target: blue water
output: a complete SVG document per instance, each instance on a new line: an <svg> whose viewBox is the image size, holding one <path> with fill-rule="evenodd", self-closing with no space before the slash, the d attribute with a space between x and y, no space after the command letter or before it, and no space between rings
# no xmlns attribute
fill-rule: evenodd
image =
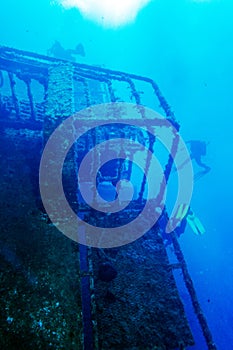
<svg viewBox="0 0 233 350"><path fill-rule="evenodd" d="M196 2L189 0L155 0L142 10L135 22L119 29L106 29L82 17L77 10L65 10L61 7L50 4L50 0L30 1L9 1L0 3L0 22L1 44L21 49L45 54L56 39L66 48L74 48L80 41L84 45L87 57L79 57L80 62L104 66L110 68L152 77L159 85L163 93L172 106L181 125L181 132L184 139L202 139L210 142L205 160L211 168L211 172L195 183L192 206L206 227L206 235L197 238L188 228L181 240L183 250L203 308L206 314L210 327L219 350L233 349L233 264L232 199L233 191L231 181L233 177L232 152L233 100L232 96L233 66L233 47L232 43L233 33L233 4L231 0L215 0L203 2Z"/></svg>

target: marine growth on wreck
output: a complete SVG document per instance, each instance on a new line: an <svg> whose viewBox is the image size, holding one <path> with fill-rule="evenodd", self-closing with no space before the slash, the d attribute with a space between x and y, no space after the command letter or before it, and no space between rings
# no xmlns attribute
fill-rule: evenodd
<svg viewBox="0 0 233 350"><path fill-rule="evenodd" d="M120 143L111 149L102 148L102 153L93 153L93 163L107 151L113 159L101 167L96 177L96 185L107 202L116 199L115 186L121 180L130 181L134 175L139 178L136 193L125 209L115 213L99 213L88 205L80 193L78 171L80 165L85 156L96 144L100 144L109 139L130 139L152 150L156 149L158 140L149 133L143 108L137 111L142 129L134 125L134 120L122 124L106 121L97 127L90 107L101 104L129 103L139 107L145 105L160 111L166 120L179 132L179 124L156 83L149 78L77 63L0 46L0 130L1 134L0 177L1 190L0 231L1 288L0 305L0 348L5 349L84 349L165 350L192 348L195 341L177 285L177 275L182 275L182 282L190 295L190 300L208 349L216 349L204 315L202 311L177 238L178 234L175 229L169 236L169 243L173 250L172 257L168 256L165 241L165 223L169 222L165 206L162 211L160 219L143 235L130 243L121 246L109 247L98 246L94 247L79 243L61 233L48 215L42 202L39 187L39 169L43 150L54 130L75 113L86 109L90 114L80 113L83 124L93 125L70 149L66 156L62 171L63 186L66 198L74 212L90 225L103 228L123 226L122 235L126 225L141 213L146 204L147 185L145 176L127 158L127 149ZM173 161L170 153L166 150L163 163L164 176L167 182L172 171ZM171 154L176 152L176 133L171 133ZM149 155L145 160L145 173L150 172L151 160ZM54 155L67 146L64 138L64 143L53 149ZM50 204L56 217L59 206L57 202ZM141 148L135 143L135 155ZM156 121L151 119L151 128L155 127ZM57 191L56 185L52 191Z"/></svg>

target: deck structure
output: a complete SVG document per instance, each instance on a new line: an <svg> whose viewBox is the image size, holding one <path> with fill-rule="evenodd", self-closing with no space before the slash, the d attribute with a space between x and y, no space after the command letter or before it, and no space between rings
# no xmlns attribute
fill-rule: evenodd
<svg viewBox="0 0 233 350"><path fill-rule="evenodd" d="M176 235L172 234L177 261L171 265L168 258L161 234L163 228L157 225L135 242L121 247L108 249L92 248L77 244L61 234L51 223L43 208L39 193L38 175L40 159L45 143L57 126L74 113L97 104L121 101L148 106L161 112L179 132L179 126L171 109L154 81L140 76L62 60L0 46L0 127L2 147L0 184L2 196L0 216L1 242L0 258L3 264L1 272L2 292L0 299L1 316L0 347L11 349L90 349L159 350L185 349L195 343L173 275L174 268L182 272L206 341L208 349L216 349L196 296ZM97 129L87 136L69 154L64 165L63 178L66 196L74 209L93 224L112 226L112 219L98 216L80 201L77 174L77 165L85 154L97 142L104 141L106 133L113 131L116 136L119 130ZM143 177L138 196L129 208L117 216L121 224L139 213L144 203L145 181ZM168 181L172 166L172 156L168 154L164 167L165 176ZM126 139L132 131L126 128L118 134ZM129 178L131 169L129 165L127 169ZM114 175L117 180L119 172Z"/></svg>

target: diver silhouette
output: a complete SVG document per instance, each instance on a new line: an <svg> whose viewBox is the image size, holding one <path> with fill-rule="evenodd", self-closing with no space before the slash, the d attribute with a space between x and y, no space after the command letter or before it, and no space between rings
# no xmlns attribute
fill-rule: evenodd
<svg viewBox="0 0 233 350"><path fill-rule="evenodd" d="M47 54L59 59L62 59L71 61L75 62L76 60L74 56L75 55L79 55L83 57L85 56L85 53L83 45L80 43L77 45L75 49L67 49L63 48L59 41L56 40L52 46L48 51L47 49Z"/></svg>
<svg viewBox="0 0 233 350"><path fill-rule="evenodd" d="M195 182L197 180L206 174L212 169L202 161L202 157L206 155L206 151L208 143L204 141L198 140L190 140L185 143L188 144L189 144L190 152L190 158L188 158L181 164L177 170L179 170L183 168L190 160L190 159L195 160L196 164L200 167L204 169L203 171L200 171L195 174L194 178Z"/></svg>
<svg viewBox="0 0 233 350"><path fill-rule="evenodd" d="M205 169L206 172L209 172L211 168L205 164L203 163L201 158L206 155L206 150L208 143L204 142L206 141L195 140L191 140L186 142L188 144L190 144L190 151L191 151L190 155L191 159L193 159L196 161L197 165Z"/></svg>

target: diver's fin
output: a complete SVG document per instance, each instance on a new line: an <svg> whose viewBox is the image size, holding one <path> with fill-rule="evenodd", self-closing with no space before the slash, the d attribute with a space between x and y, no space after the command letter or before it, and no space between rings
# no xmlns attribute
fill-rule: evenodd
<svg viewBox="0 0 233 350"><path fill-rule="evenodd" d="M196 235L203 235L206 231L203 225L200 220L194 213L188 204L180 204L177 209L173 218L172 219L172 225L174 226L178 226L182 224L183 220L186 220L193 231Z"/></svg>
<svg viewBox="0 0 233 350"><path fill-rule="evenodd" d="M182 221L183 219L187 214L189 210L189 205L185 204L181 204L178 208L175 216L177 220L178 220Z"/></svg>
<svg viewBox="0 0 233 350"><path fill-rule="evenodd" d="M187 221L193 231L196 235L202 235L206 232L205 229L200 220L193 212L190 212L187 216Z"/></svg>
<svg viewBox="0 0 233 350"><path fill-rule="evenodd" d="M174 216L171 217L168 222L167 229L171 231L175 228L180 225L183 220L184 219L185 219L189 210L190 209L188 204L182 203L184 204L180 204L176 210Z"/></svg>

